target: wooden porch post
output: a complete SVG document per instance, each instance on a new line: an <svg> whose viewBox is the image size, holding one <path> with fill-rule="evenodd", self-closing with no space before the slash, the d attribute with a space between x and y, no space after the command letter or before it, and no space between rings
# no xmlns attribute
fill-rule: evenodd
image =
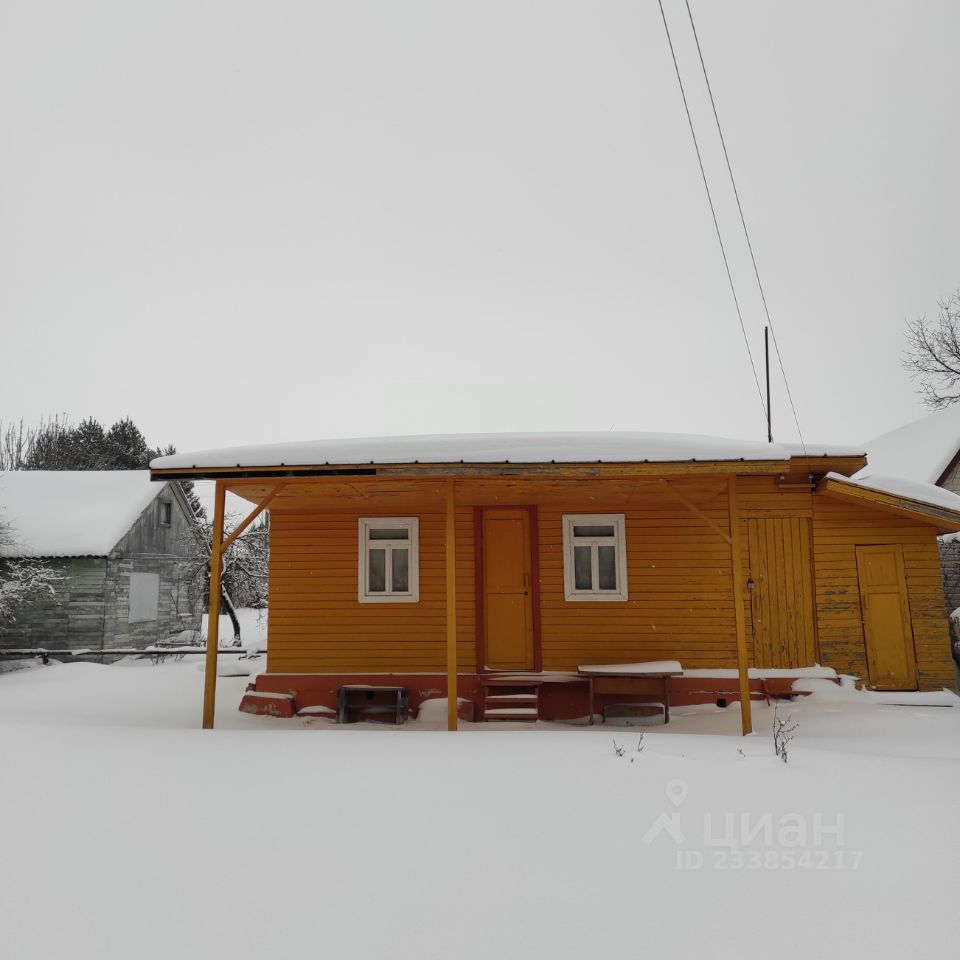
<svg viewBox="0 0 960 960"><path fill-rule="evenodd" d="M210 588L208 610L208 630L204 682L203 729L212 729L214 725L215 702L218 656L223 531L224 527L225 480L216 480L215 485L215 501L211 548L210 575Z"/></svg>
<svg viewBox="0 0 960 960"><path fill-rule="evenodd" d="M455 528L455 480L451 477L446 480L446 524L445 547L446 591L445 613L446 617L446 640L448 719L448 730L455 731L458 727L457 633L456 612L456 551Z"/></svg>
<svg viewBox="0 0 960 960"><path fill-rule="evenodd" d="M737 500L737 477L731 474L728 478L728 500L730 535L737 644L737 654L742 720L742 733L746 735L752 732L752 719L749 680L746 627L743 604L742 560L739 516Z"/></svg>

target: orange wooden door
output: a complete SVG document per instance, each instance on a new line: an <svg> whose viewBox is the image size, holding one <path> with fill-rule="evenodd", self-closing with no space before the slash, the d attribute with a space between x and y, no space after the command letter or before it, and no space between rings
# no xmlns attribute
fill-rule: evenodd
<svg viewBox="0 0 960 960"><path fill-rule="evenodd" d="M528 670L534 668L534 641L532 591L531 529L529 512L523 509L484 509L482 517L483 559L483 603L484 667L493 670Z"/></svg>
<svg viewBox="0 0 960 960"><path fill-rule="evenodd" d="M808 520L802 518L748 519L748 537L750 556L750 576L754 584L751 597L754 641L754 665L761 668L797 668L813 666L816 661L816 643L812 573L810 525Z"/></svg>
<svg viewBox="0 0 960 960"><path fill-rule="evenodd" d="M902 546L898 545L858 546L856 552L863 624L870 683L875 689L890 690L917 690L917 678L914 646L906 585Z"/></svg>

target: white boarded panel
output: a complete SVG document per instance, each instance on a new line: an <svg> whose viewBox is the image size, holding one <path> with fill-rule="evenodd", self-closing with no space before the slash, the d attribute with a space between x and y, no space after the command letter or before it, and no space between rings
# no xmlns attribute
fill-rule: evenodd
<svg viewBox="0 0 960 960"><path fill-rule="evenodd" d="M131 573L130 578L129 603L128 622L133 623L153 621L158 620L159 582L159 575L155 573Z"/></svg>

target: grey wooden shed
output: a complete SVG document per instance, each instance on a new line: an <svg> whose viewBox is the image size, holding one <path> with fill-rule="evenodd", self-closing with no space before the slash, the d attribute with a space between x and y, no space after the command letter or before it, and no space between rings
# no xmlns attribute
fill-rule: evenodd
<svg viewBox="0 0 960 960"><path fill-rule="evenodd" d="M0 473L0 517L11 525L15 543L0 550L0 558L39 558L62 574L54 598L25 603L0 633L0 648L34 648L103 651L125 647L142 647L200 625L203 600L181 580L180 571L196 522L178 483L152 484L147 471L18 471Z"/></svg>

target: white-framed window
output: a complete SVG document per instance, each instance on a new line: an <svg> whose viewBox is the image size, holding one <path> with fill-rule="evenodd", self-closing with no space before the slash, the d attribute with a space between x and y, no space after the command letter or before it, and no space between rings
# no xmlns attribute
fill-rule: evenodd
<svg viewBox="0 0 960 960"><path fill-rule="evenodd" d="M564 580L566 601L624 601L628 600L625 533L625 516L621 514L563 515Z"/></svg>
<svg viewBox="0 0 960 960"><path fill-rule="evenodd" d="M416 517L359 518L359 573L358 598L360 602L417 602L419 597L418 543L419 523Z"/></svg>

